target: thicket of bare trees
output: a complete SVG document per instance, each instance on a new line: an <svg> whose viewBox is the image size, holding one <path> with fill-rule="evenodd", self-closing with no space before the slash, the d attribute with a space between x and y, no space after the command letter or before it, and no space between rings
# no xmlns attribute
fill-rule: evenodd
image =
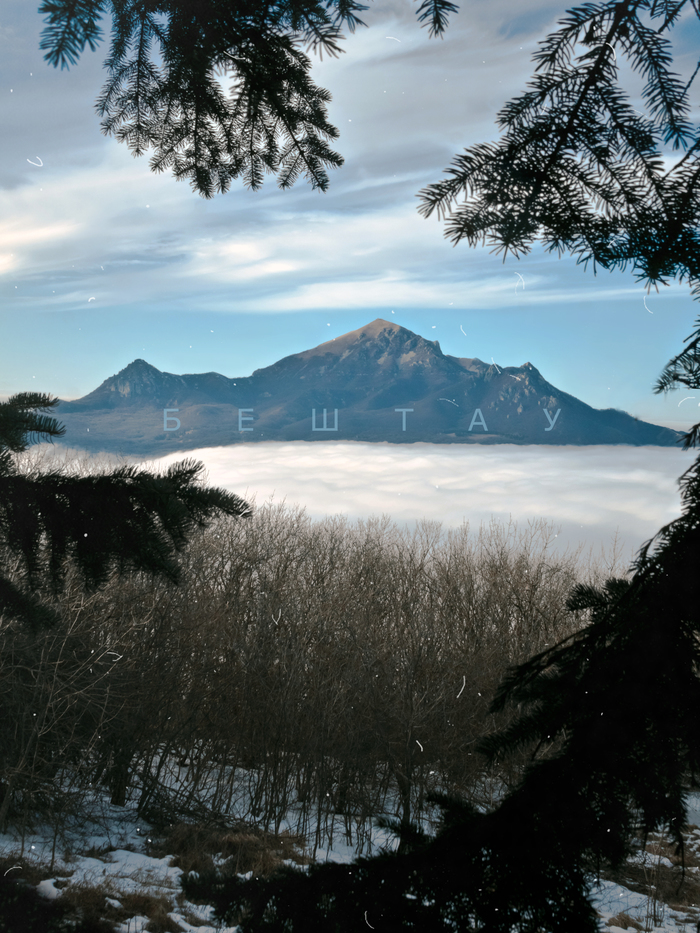
<svg viewBox="0 0 700 933"><path fill-rule="evenodd" d="M444 533L437 522L423 522L413 534L398 529L387 516L350 525L341 517L314 523L301 511L265 504L245 524L224 516L192 536L180 559L184 571L180 586L139 573L113 574L105 588L87 596L72 567L59 602L61 625L32 635L25 627L0 618L0 695L6 715L0 725L5 771L0 823L24 826L37 812L52 813L58 839L64 818L98 782L108 785L113 804L135 801L144 818L166 823L186 815L228 814L278 830L284 817L294 816L299 833L316 827L315 846L325 845L341 825L350 842L365 843L374 815L395 812L405 824L431 815L424 798L432 790L460 791L477 805L489 805L492 793L516 785L529 751L488 772L471 747L509 722L516 708L491 717L487 708L505 671L586 624L588 613L565 610L565 599L577 581L597 583L620 567L582 568L575 557L558 558L547 553L548 531L541 521L526 532L493 524L475 540L466 525ZM83 471L105 468L81 464L71 467Z"/></svg>

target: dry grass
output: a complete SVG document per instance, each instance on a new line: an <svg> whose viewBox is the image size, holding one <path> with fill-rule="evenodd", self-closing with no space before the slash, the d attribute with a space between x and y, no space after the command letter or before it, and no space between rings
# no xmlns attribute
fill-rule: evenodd
<svg viewBox="0 0 700 933"><path fill-rule="evenodd" d="M178 911L185 920L192 926L196 927L207 926L211 926L211 921L207 920L204 920L192 911L188 905L184 894L181 893L176 896L176 901L178 905Z"/></svg>
<svg viewBox="0 0 700 933"><path fill-rule="evenodd" d="M76 894L74 886L69 883L58 900L49 900L40 895L36 888L39 882L55 875L43 864L23 864L21 870L13 871L13 881L3 874L18 862L3 858L0 862L0 933L16 933L20 930L35 933L63 931L77 933L114 933L114 925L106 915L104 908L105 901L103 892L86 886Z"/></svg>
<svg viewBox="0 0 700 933"><path fill-rule="evenodd" d="M168 915L174 909L172 901L164 897L145 894L120 893L114 890L111 885L103 883L98 885L83 882L69 884L63 888L59 902L67 920L78 921L89 924L91 929L111 933L116 923L123 923L136 916L145 916L149 918L149 923L146 928L150 933L180 933L184 929ZM107 902L107 897L117 901L122 905L118 908ZM37 871L35 877L47 872Z"/></svg>
<svg viewBox="0 0 700 933"><path fill-rule="evenodd" d="M157 897L141 894L122 895L119 899L124 910L128 912L130 916L146 916L150 919L145 928L149 933L180 933L185 929L168 915L173 909L173 903L162 897Z"/></svg>
<svg viewBox="0 0 700 933"><path fill-rule="evenodd" d="M104 856L113 851L115 851L115 847L109 843L106 843L100 846L93 845L80 853L84 856L104 861Z"/></svg>
<svg viewBox="0 0 700 933"><path fill-rule="evenodd" d="M149 854L162 858L169 854L173 856L171 864L187 873L192 872L202 873L214 868L214 857L226 859L228 868L237 873L244 874L251 871L254 875L268 875L288 859L300 865L308 864L312 861L304 852L304 837L284 831L278 835L253 826L241 824L230 827L208 823L179 823L170 828L154 843L149 847Z"/></svg>
<svg viewBox="0 0 700 933"><path fill-rule="evenodd" d="M639 931L643 931L643 926L640 921L632 917L623 911L612 917L607 920L607 925L619 927L624 930L628 930L632 928Z"/></svg>
<svg viewBox="0 0 700 933"><path fill-rule="evenodd" d="M169 828L161 837L153 836L148 854L156 857L173 856L172 864L188 872L201 872L214 866L214 857L226 860L227 869L241 874L251 872L255 875L265 875L272 872L288 859L302 865L312 862L304 852L304 838L288 832L277 834L241 823L231 826L209 823L190 824L180 823ZM96 884L70 881L71 872L63 872L55 886L61 889L60 907L68 922L81 922L93 933L112 933L115 924L124 923L136 916L148 916L147 933L180 933L184 928L169 915L177 908L191 926L207 925L188 908L183 894L177 894L174 900L166 896L141 893L122 893L113 879ZM44 879L60 877L47 865L9 856L0 859L0 875L18 865L14 870L23 881L36 887ZM83 854L95 858L101 858L114 848L110 846L93 847ZM120 906L108 903L108 898L118 902Z"/></svg>
<svg viewBox="0 0 700 933"><path fill-rule="evenodd" d="M113 933L114 924L125 922L136 916L145 916L149 918L148 933L180 933L184 929L168 915L174 908L173 901L165 897L139 893L123 893L115 889L113 882L94 884L84 882L74 883L69 880L71 873L63 873L59 876L47 864L30 862L10 857L0 858L0 877L12 867L21 863L21 870L16 871L17 878L35 887L43 880L60 877L64 879L54 885L62 891L58 903L67 922L80 922L95 933ZM102 847L98 849L93 848L84 854L97 858L113 847ZM107 898L117 900L122 906L116 907L107 902ZM202 924L195 916L191 925Z"/></svg>
<svg viewBox="0 0 700 933"><path fill-rule="evenodd" d="M89 921L93 922L105 920L110 921L119 921L123 917L110 916L110 909L105 900L109 894L103 885L95 886L87 884L69 884L62 891L60 902L69 909L71 914L75 916L80 916Z"/></svg>
<svg viewBox="0 0 700 933"><path fill-rule="evenodd" d="M225 859L227 869L237 873L270 874L285 860L292 860L300 864L309 864L312 860L304 851L304 837L284 832L276 834L242 823L226 826L221 823L176 823L160 836L152 836L148 854L156 857L173 856L172 864L188 872L202 872L214 867L214 859ZM115 923L123 923L136 916L148 916L147 933L179 933L183 929L170 915L177 908L191 926L202 926L206 923L188 910L184 896L178 893L174 901L164 896L144 894L122 894L109 882L97 885L70 882L70 873L64 873L56 886L62 888L61 902L67 919L87 924L86 928L97 933L110 933ZM700 903L700 880L693 871L687 871L682 886L680 859L675 853L673 843L661 833L653 833L647 842L648 865L629 863L616 875L603 872L603 876L650 898L645 922L623 911L608 920L606 925L641 931L650 929L666 907L687 915L689 922L696 922ZM0 874L21 863L17 874L29 884L36 885L43 879L58 876L45 865L27 862L10 856L0 859ZM693 828L686 834L685 869L700 868L700 834L693 834ZM103 846L86 852L96 858L105 854L110 847ZM659 864L661 856L672 862L672 868ZM107 897L119 901L119 907L107 903Z"/></svg>
<svg viewBox="0 0 700 933"><path fill-rule="evenodd" d="M601 876L648 897L647 920L646 926L636 921L632 921L637 929L651 928L667 908L686 915L689 922L695 923L700 917L700 877L694 869L700 868L700 838L692 832L698 828L692 825L684 836L685 847L684 858L686 871L684 877L681 856L675 854L675 844L662 833L651 833L646 846L647 858L646 863L628 862L619 872L613 873L609 871L601 872ZM608 924L624 927L623 923L612 917ZM673 864L669 866L660 863L661 858L667 859Z"/></svg>

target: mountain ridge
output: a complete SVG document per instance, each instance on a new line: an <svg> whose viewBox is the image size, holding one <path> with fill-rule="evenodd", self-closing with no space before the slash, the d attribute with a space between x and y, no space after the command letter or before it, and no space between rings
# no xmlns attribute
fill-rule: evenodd
<svg viewBox="0 0 700 933"><path fill-rule="evenodd" d="M165 373L139 357L81 399L60 402L55 414L68 428L63 443L146 455L259 440L350 440L380 442L559 444L617 444L674 446L682 432L640 421L616 409L598 410L550 384L530 361L515 367L444 354L437 340L431 341L394 322L378 318L367 325L299 353L289 355L244 377L227 377L215 372L184 374Z"/></svg>

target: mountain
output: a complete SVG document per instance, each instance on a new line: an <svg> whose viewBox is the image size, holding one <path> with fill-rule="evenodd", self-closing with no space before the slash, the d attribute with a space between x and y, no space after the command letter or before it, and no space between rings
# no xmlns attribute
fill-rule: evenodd
<svg viewBox="0 0 700 933"><path fill-rule="evenodd" d="M377 319L364 327L253 372L251 376L228 378L215 372L179 375L163 372L139 358L80 400L59 402L55 416L67 426L62 443L88 449L156 457L175 451L263 440L345 440L400 443L488 443L575 445L676 445L681 432L640 421L617 409L597 410L547 382L530 362L505 368L476 358L460 358L443 354L437 341L430 341L393 322Z"/></svg>

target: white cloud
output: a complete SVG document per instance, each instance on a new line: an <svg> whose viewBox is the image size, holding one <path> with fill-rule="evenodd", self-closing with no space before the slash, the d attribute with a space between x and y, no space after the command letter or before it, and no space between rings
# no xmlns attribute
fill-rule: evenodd
<svg viewBox="0 0 700 933"><path fill-rule="evenodd" d="M19 265L19 257L22 253L15 253L22 247L26 247L49 241L63 240L81 228L81 224L63 222L45 223L35 222L34 217L31 216L0 224L0 249L13 249L12 259L16 258L15 267Z"/></svg>
<svg viewBox="0 0 700 933"><path fill-rule="evenodd" d="M196 252L191 261L179 274L184 277L207 277L210 282L217 281L223 283L252 280L270 275L277 275L287 272L295 272L309 265L309 262L303 263L286 259L269 259L270 247L263 242L236 242L213 243L208 249L201 249Z"/></svg>
<svg viewBox="0 0 700 933"><path fill-rule="evenodd" d="M554 553L574 552L580 543L595 559L612 550L612 541L617 531L620 556L626 569L643 542L654 536L662 526L681 515L678 478L695 458L694 452L654 447L543 447L481 446L410 444L405 445L302 441L291 443L248 443L170 455L155 462L160 468L189 456L206 463L209 485L224 487L248 500L254 495L258 507L267 499L302 505L313 518L342 513L352 519L387 513L399 524L413 526L420 517L441 521L445 530L467 521L474 530L494 519L507 526L511 519L526 530L529 522L542 518L553 524L550 547Z"/></svg>

